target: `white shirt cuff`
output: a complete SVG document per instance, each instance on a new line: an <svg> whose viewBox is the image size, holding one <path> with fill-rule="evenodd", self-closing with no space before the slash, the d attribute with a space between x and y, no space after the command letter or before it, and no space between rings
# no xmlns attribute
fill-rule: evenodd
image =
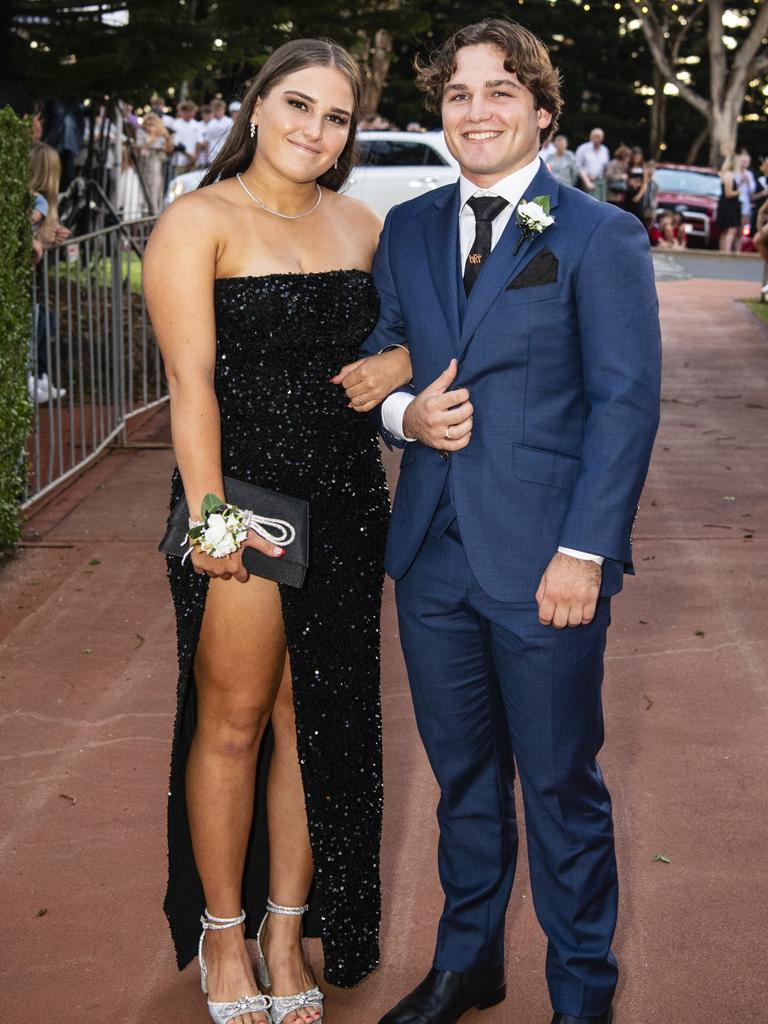
<svg viewBox="0 0 768 1024"><path fill-rule="evenodd" d="M589 560L593 561L599 565L603 565L604 561L604 556L597 555L561 546L557 548L559 552L581 560Z"/></svg>
<svg viewBox="0 0 768 1024"><path fill-rule="evenodd" d="M381 412L383 425L386 430L398 439L411 442L417 439L406 437L403 430L403 419L405 411L416 396L402 392L395 392L386 398L383 403Z"/></svg>

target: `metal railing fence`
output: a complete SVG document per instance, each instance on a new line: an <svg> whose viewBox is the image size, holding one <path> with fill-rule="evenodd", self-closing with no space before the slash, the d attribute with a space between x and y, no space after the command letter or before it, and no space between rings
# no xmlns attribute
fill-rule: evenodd
<svg viewBox="0 0 768 1024"><path fill-rule="evenodd" d="M131 419L168 400L160 356L149 321L142 289L141 263L145 245L156 218L150 217L111 226L73 239L46 252L35 270L28 379L29 395L34 407L33 427L28 442L27 486L22 509L29 506L85 467L110 444L125 443Z"/></svg>

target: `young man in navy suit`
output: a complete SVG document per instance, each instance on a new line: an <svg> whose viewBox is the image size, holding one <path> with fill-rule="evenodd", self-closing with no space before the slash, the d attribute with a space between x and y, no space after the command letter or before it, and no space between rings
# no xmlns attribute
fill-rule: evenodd
<svg viewBox="0 0 768 1024"><path fill-rule="evenodd" d="M387 217L373 271L381 299L381 317L362 354L408 344L413 368L413 386L388 397L378 411L385 440L405 447L388 543L387 570L395 580L399 622L418 726L441 790L439 868L445 899L432 969L422 983L387 1013L380 1024L453 1024L467 1009L490 1007L505 998L504 924L518 850L512 778L517 765L524 802L532 892L537 916L548 938L546 973L556 1024L609 1024L618 968L611 947L617 911L617 880L610 798L596 758L603 741L601 686L610 601L632 568L631 532L658 422L660 363L658 311L648 239L637 219L556 182L537 155L561 112L559 78L541 41L513 21L489 20L457 32L419 72L419 84L441 113L447 144L462 168L459 181L394 208Z"/></svg>

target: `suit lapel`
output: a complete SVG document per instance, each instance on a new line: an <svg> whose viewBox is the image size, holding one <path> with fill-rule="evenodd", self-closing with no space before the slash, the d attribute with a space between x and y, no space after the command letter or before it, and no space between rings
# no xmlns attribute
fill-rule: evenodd
<svg viewBox="0 0 768 1024"><path fill-rule="evenodd" d="M455 188L440 196L424 219L423 224L428 261L435 291L448 326L453 347L458 351L460 332L457 264L459 248L458 242L460 190L457 182ZM414 282L418 288L420 282Z"/></svg>
<svg viewBox="0 0 768 1024"><path fill-rule="evenodd" d="M463 355L477 328L499 293L512 278L516 270L531 249L547 232L521 241L522 232L513 214L471 291L460 337L459 354ZM524 199L530 201L534 196L550 195L552 211L558 204L558 185L543 163L525 192ZM552 225L547 231L555 230L556 225Z"/></svg>

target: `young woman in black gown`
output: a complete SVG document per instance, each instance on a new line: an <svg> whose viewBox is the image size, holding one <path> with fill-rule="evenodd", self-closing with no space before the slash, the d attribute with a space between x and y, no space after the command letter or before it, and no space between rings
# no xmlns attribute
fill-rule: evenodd
<svg viewBox="0 0 768 1024"><path fill-rule="evenodd" d="M359 982L377 965L379 909L378 860L382 801L380 749L379 618L388 499L374 428L347 406L347 397L329 379L355 359L359 345L376 323L379 303L369 273L381 220L364 204L336 192L351 170L361 84L357 65L347 52L327 41L301 40L284 45L271 56L249 90L228 141L198 191L173 203L156 225L145 256L145 290L169 379L173 439L178 466L172 481L172 504L185 492L193 516L208 491L222 496L224 474L306 499L310 507L310 567L302 590L246 576L241 552L219 559L196 550L186 562L169 558L168 569L178 624L179 682L169 798L169 883L165 904L181 968L198 952L199 918L204 915L201 968L212 1018L222 1024L296 1024L320 1019L323 1001L302 955L302 910L305 934L322 935L327 980L345 986ZM354 405L376 401L411 377L407 352L394 350L367 361ZM260 945L267 969L254 972L244 938L255 938L269 899ZM275 555L275 549L252 532L246 542Z"/></svg>

